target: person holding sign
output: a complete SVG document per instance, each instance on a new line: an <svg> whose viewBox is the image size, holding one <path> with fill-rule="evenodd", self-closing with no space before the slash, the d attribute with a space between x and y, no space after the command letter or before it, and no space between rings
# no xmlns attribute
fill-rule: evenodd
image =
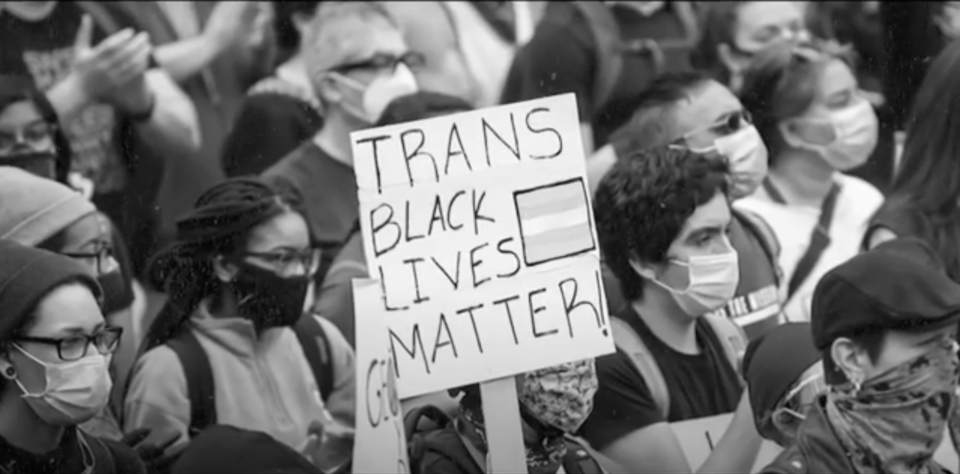
<svg viewBox="0 0 960 474"><path fill-rule="evenodd" d="M809 323L787 323L773 329L750 343L743 358L743 373L750 391L751 403L758 432L766 439L774 442L781 446L786 446L792 443L801 422L805 419L807 411L818 395L826 390L820 354L814 346Z"/></svg>
<svg viewBox="0 0 960 474"><path fill-rule="evenodd" d="M767 149L737 97L724 85L700 73L685 73L660 77L643 95L631 121L614 134L609 145L600 150L588 163L588 173L593 188L619 157L625 157L637 150L670 145L698 151L714 159L726 158L730 163L733 182L730 194L733 199L740 199L753 193L767 175ZM714 313L732 319L742 327L752 339L781 323L781 296L778 289L780 273L778 261L779 245L773 232L760 217L750 212L733 209L729 238L738 255L740 278L735 297ZM612 272L605 272L605 287L611 311L617 311L625 302Z"/></svg>
<svg viewBox="0 0 960 474"><path fill-rule="evenodd" d="M909 238L887 242L836 267L823 276L814 293L811 324L814 343L822 354L825 378L832 388L811 407L796 436L796 441L762 472L767 473L811 473L834 472L863 473L934 473L947 472L932 458L943 439L948 420L956 406L957 377L960 370L957 354L957 323L960 318L960 287L948 277L940 260L928 245L917 239Z"/></svg>
<svg viewBox="0 0 960 474"><path fill-rule="evenodd" d="M351 149L350 133L374 126L389 103L397 97L417 92L418 86L412 70L422 63L422 56L410 51L394 21L383 7L373 2L322 2L318 7L305 42L304 61L324 113L324 125L315 137L293 151L263 173L270 182L287 184L301 194L308 226L323 250L323 261L316 280L321 282L330 264L342 247L359 215L358 193Z"/></svg>
<svg viewBox="0 0 960 474"><path fill-rule="evenodd" d="M618 352L597 359L599 383L594 412L579 431L602 454L634 472L691 472L680 443L667 423L738 411L700 472L748 472L760 446L749 403L737 371L739 355L745 347L745 335L730 319L705 315L723 306L734 296L738 281L738 255L729 240L731 221L727 163L714 159L680 148L657 148L620 159L600 184L594 206L601 249L630 303L610 319Z"/></svg>
<svg viewBox="0 0 960 474"><path fill-rule="evenodd" d="M312 305L312 278L319 265L319 251L312 246L307 224L292 202L258 178L234 178L212 188L200 197L193 211L178 222L177 241L154 259L151 276L165 287L170 299L148 330L144 352L134 369L125 402L125 430L151 427L151 439L166 439L178 433L182 439L170 449L176 452L191 438L216 423L263 431L294 449L303 450L316 435L312 423L325 422L329 434L335 424L353 427L356 383L353 351L333 324L304 310ZM340 461L347 462L350 452L343 452Z"/></svg>

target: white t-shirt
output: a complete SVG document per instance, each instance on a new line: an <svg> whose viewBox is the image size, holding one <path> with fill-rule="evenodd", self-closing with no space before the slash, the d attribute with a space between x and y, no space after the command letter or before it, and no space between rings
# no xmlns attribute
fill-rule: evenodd
<svg viewBox="0 0 960 474"><path fill-rule="evenodd" d="M858 178L836 173L833 179L839 184L840 189L829 231L830 242L807 277L784 307L785 321L809 321L811 304L815 287L825 273L859 253L862 241L870 219L883 202L883 195L870 184ZM753 195L736 201L734 207L754 212L766 220L777 236L781 247L779 263L783 272L782 289L784 295L797 265L809 246L811 235L820 217L821 207L777 204L761 186Z"/></svg>

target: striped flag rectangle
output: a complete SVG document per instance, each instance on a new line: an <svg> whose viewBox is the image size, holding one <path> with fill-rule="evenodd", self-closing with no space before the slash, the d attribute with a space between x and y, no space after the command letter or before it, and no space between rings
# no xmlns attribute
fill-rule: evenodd
<svg viewBox="0 0 960 474"><path fill-rule="evenodd" d="M577 255L594 250L596 246L592 230L585 184L581 177L571 180L531 189L514 192L514 198L518 217L525 262L527 266L533 266L555 260Z"/></svg>

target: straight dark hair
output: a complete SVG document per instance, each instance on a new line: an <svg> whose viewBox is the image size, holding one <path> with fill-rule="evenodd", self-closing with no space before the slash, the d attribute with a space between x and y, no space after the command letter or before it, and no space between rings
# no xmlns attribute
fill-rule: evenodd
<svg viewBox="0 0 960 474"><path fill-rule="evenodd" d="M904 216L914 222L916 233L936 250L946 266L948 275L955 281L960 281L960 206L958 199L960 195L960 136L956 132L960 127L960 90L955 82L960 75L960 42L954 42L935 58L917 94L907 125L907 135L900 166L888 198L877 214Z"/></svg>

